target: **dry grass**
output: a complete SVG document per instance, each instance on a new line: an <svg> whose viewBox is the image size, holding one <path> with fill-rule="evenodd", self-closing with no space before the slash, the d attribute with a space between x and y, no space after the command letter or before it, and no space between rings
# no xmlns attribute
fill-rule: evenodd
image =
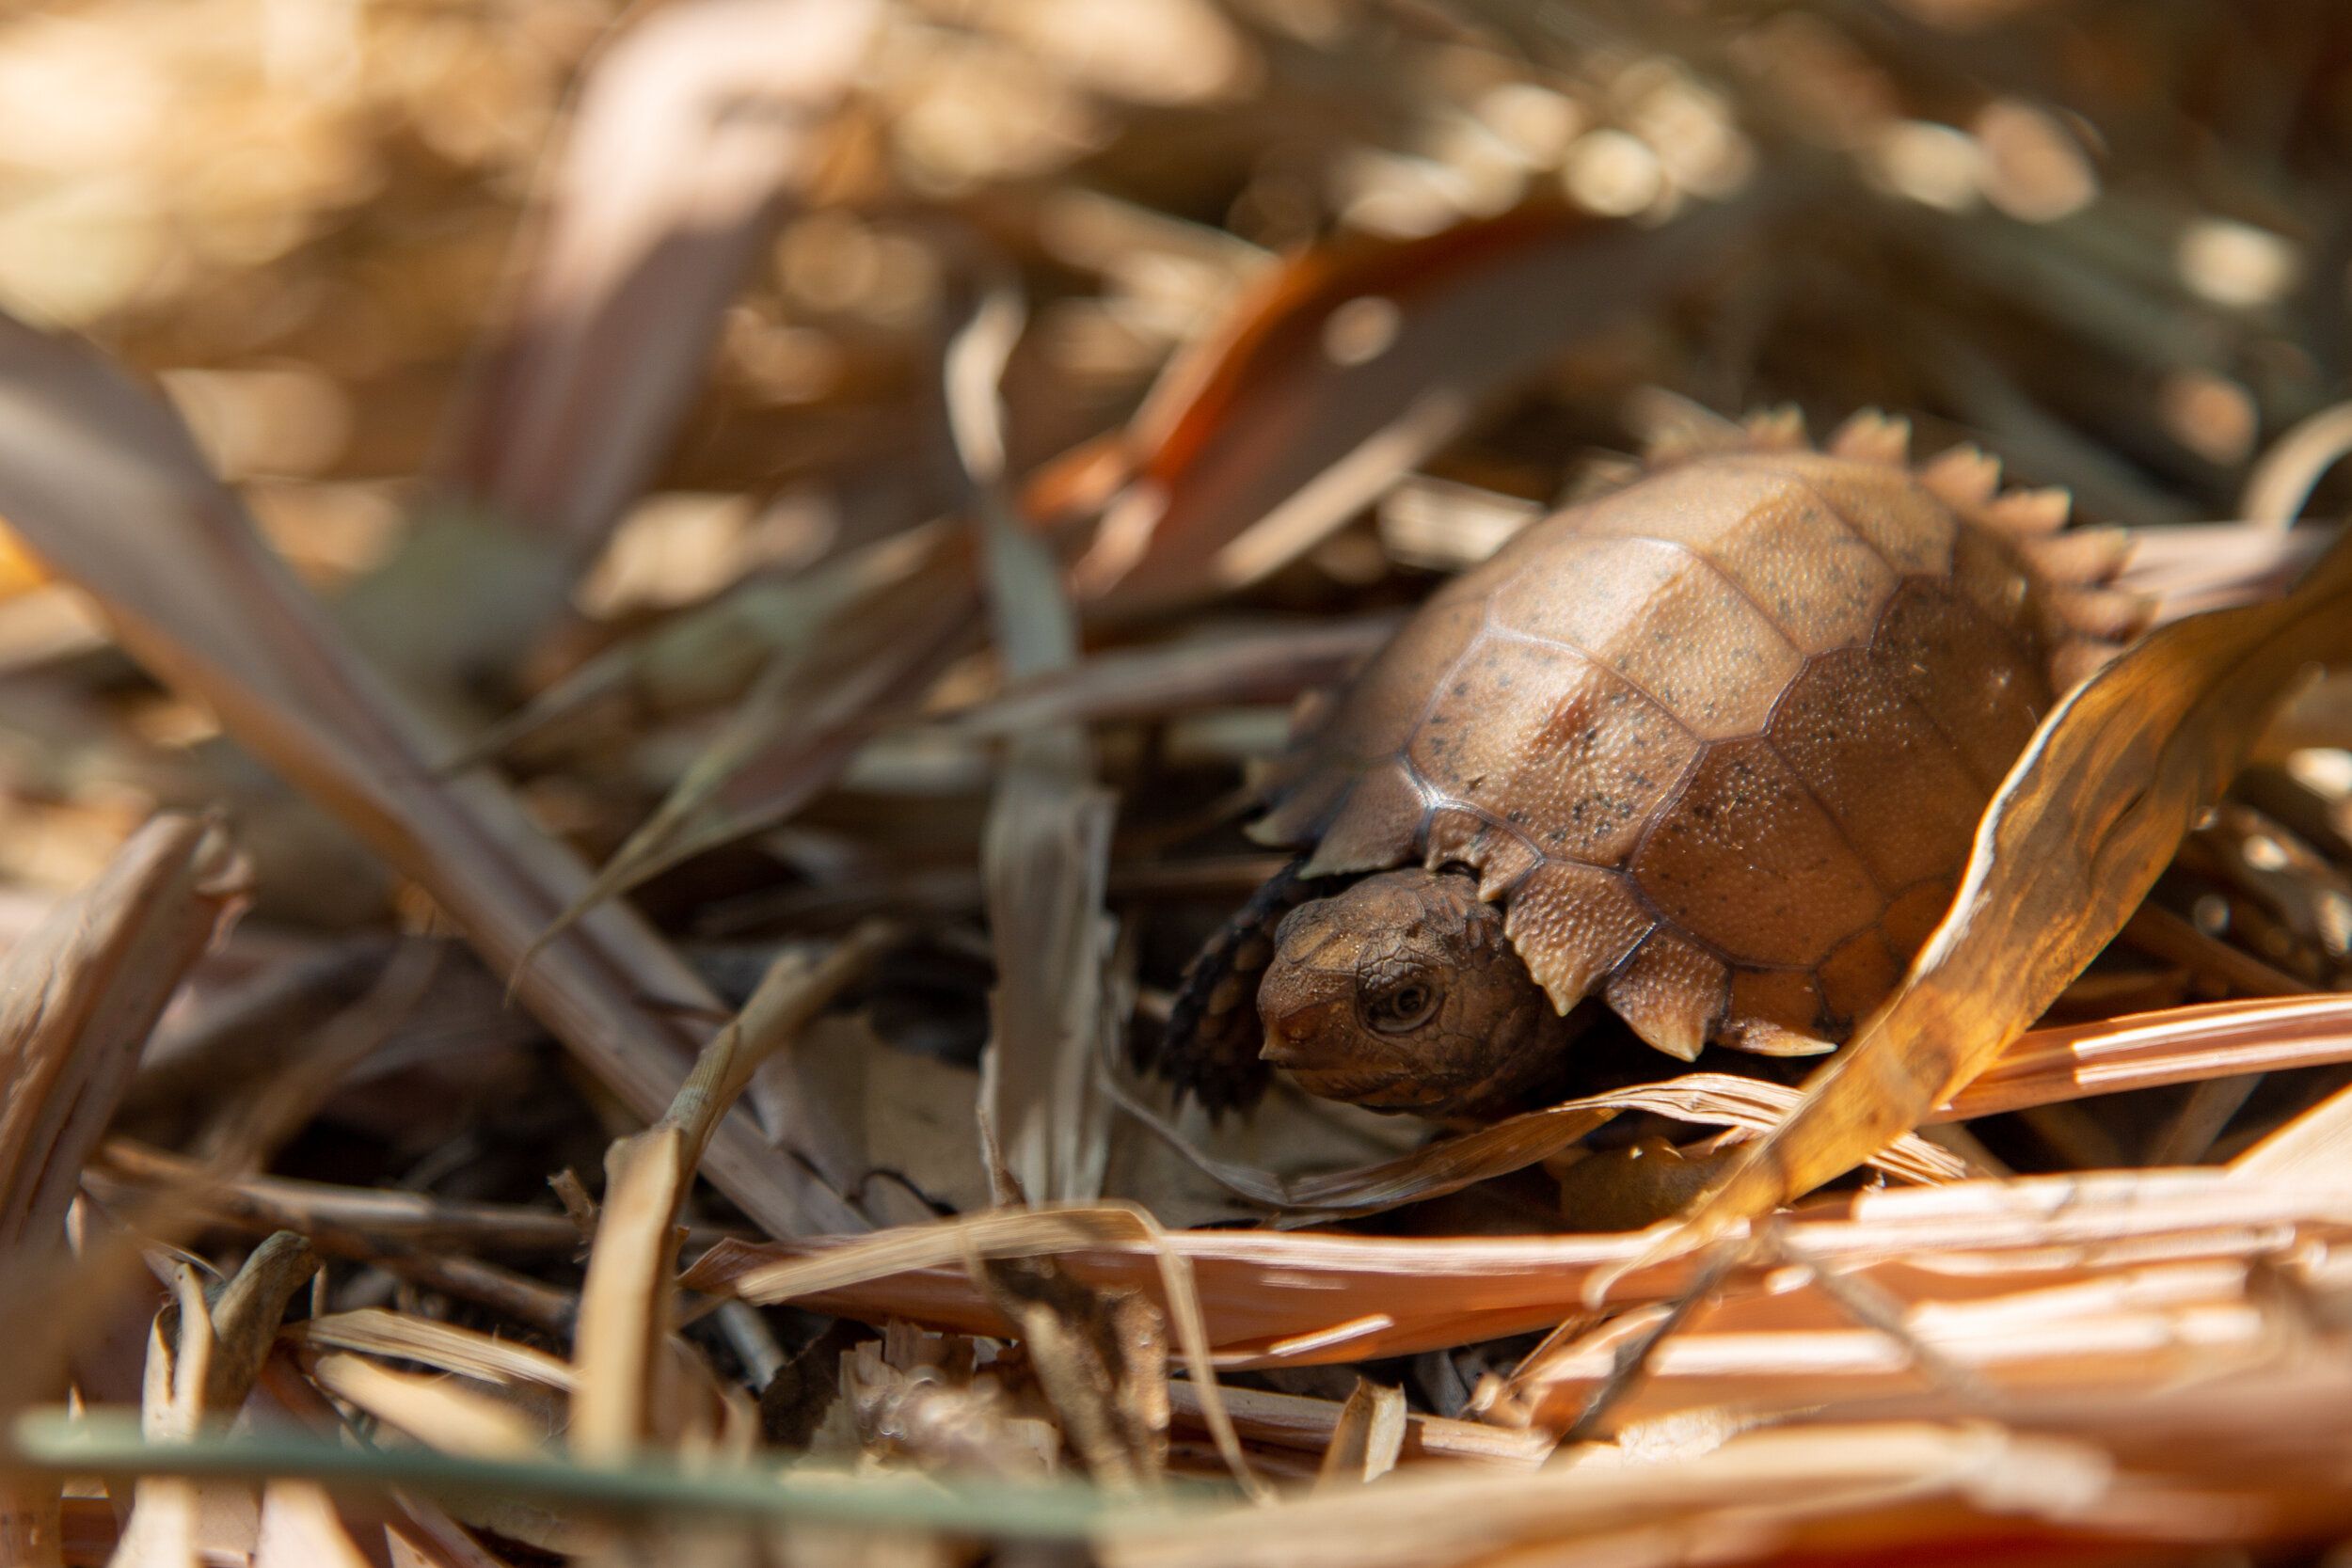
<svg viewBox="0 0 2352 1568"><path fill-rule="evenodd" d="M2352 555L2324 524L2345 496L2352 24L2322 7L2044 0L1528 7L1498 0L81 0L0 20L0 578L1 1560L39 1564L1009 1563L1065 1551L1118 1564L2302 1560L2351 1535L2352 801ZM2119 527L2162 625L2053 715L1985 817L1969 879L1895 1002L1802 1091L1711 1056L1467 1133L1277 1094L1219 1126L1123 1065L1162 1025L1184 958L1276 865L1239 838L1246 768L1434 586L1641 448L1785 404L1828 428L1885 408L1955 494L2010 480L2071 490L2078 521Z"/></svg>

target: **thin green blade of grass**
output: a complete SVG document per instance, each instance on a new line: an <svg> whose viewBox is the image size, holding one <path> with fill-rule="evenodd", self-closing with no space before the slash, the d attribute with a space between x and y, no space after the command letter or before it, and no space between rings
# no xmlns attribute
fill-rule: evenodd
<svg viewBox="0 0 2352 1568"><path fill-rule="evenodd" d="M76 1418L47 1408L21 1415L10 1433L13 1463L48 1473L203 1479L306 1480L335 1485L413 1489L435 1497L517 1498L618 1513L790 1519L892 1528L927 1528L971 1536L1077 1540L1106 1527L1175 1529L1213 1510L1227 1494L1210 1487L1175 1488L1154 1503L1119 1501L1080 1481L1014 1487L999 1477L970 1483L935 1476L862 1477L804 1465L691 1468L653 1453L594 1465L557 1457L501 1459L454 1456L420 1449L360 1449L282 1433L237 1433L208 1427L181 1443L147 1440L133 1420L101 1413Z"/></svg>

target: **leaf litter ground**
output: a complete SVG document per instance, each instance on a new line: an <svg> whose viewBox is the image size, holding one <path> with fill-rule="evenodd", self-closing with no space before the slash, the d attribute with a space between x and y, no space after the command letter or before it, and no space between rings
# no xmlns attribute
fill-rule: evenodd
<svg viewBox="0 0 2352 1568"><path fill-rule="evenodd" d="M506 24L400 0L286 14L257 0L95 1L0 24L0 74L124 84L87 102L27 87L0 207L0 591L5 1270L8 1556L30 1562L974 1561L1068 1540L1107 1563L1806 1560L1903 1554L2159 1560L2320 1550L2343 1538L2352 1194L2352 733L2343 550L2344 323L2342 20L2284 4L2211 14L2097 6L1687 7L876 0L544 1ZM1901 990L1811 1086L1665 1062L1465 1136L1295 1097L1218 1126L1124 1070L1196 942L1272 868L1238 837L1246 769L1432 585L1656 440L1773 406L1902 415L1923 452L1972 443L2129 539L2125 576L2167 623L2053 714L1983 822L1967 885Z"/></svg>

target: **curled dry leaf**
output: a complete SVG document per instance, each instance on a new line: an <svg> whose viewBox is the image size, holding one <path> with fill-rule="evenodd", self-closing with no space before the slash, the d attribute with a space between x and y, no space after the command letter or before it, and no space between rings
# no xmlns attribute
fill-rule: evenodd
<svg viewBox="0 0 2352 1568"><path fill-rule="evenodd" d="M1035 1482L1057 1473L1062 1437L1033 1400L1022 1399L993 1369L978 1370L970 1339L926 1335L901 1324L892 1326L880 1340L866 1340L837 1354L840 1395L814 1437L813 1451L820 1457L939 1466L971 1476Z"/></svg>
<svg viewBox="0 0 2352 1568"><path fill-rule="evenodd" d="M209 1306L193 1269L184 1263L174 1266L174 1300L155 1317L149 1347L141 1427L151 1438L187 1441L208 1418L232 1418L251 1391L290 1301L318 1269L318 1258L303 1239L280 1232L257 1248ZM116 1560L130 1568L162 1568L192 1559L199 1546L252 1546L243 1489L216 1483L151 1479L139 1481Z"/></svg>
<svg viewBox="0 0 2352 1568"><path fill-rule="evenodd" d="M1660 1257L1697 1247L1847 1170L1923 1120L1931 1108L1987 1068L2123 926L2190 829L2244 764L2269 715L2312 666L2352 658L2352 541L2340 540L2284 600L2188 618L2152 634L2064 700L2044 721L1988 809L1956 901L1899 989L1809 1085L1804 1103L1655 1243Z"/></svg>
<svg viewBox="0 0 2352 1568"><path fill-rule="evenodd" d="M195 1415L234 1413L253 1386L291 1300L317 1273L320 1259L305 1239L290 1232L278 1232L257 1246L210 1306L210 1343Z"/></svg>
<svg viewBox="0 0 2352 1568"><path fill-rule="evenodd" d="M434 762L453 749L344 642L321 609L261 540L241 503L206 470L183 424L87 349L0 319L0 515L55 571L99 599L125 649L175 689L212 708L231 735L345 823L387 861L427 889L498 974L514 971L536 935L586 887L587 875L568 850L535 828L511 792L488 779L444 780ZM705 1032L686 1018L719 1010L707 990L650 927L627 910L606 907L541 949L514 980L521 1000L636 1113L651 1120L667 1105ZM857 1212L738 1121L719 1128L707 1161L714 1180L761 1224L780 1233L860 1227Z"/></svg>
<svg viewBox="0 0 2352 1568"><path fill-rule="evenodd" d="M2339 404L2311 414L2272 442L2249 475L2240 504L2241 515L2253 523L2281 530L2302 515L2313 490L2328 471L2352 452L2352 404Z"/></svg>

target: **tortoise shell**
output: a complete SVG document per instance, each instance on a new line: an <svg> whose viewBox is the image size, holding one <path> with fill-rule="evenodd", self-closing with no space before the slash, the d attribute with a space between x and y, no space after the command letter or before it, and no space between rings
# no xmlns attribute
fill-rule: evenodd
<svg viewBox="0 0 2352 1568"><path fill-rule="evenodd" d="M2116 535L2054 532L2067 516L2063 492L1998 493L1998 467L1968 448L1913 471L1903 425L1870 415L1850 421L1822 451L1807 447L1791 415L1753 421L1738 438L1660 460L1626 487L1547 517L1428 601L1273 768L1257 838L1308 850L1307 879L1422 865L1469 867L1531 974L1561 1011L1596 993L1645 1041L1686 1061L1709 1041L1774 1054L1825 1050L1889 991L1950 902L1981 812L2055 698L2133 628L2137 601L2098 586L2121 560Z"/></svg>

